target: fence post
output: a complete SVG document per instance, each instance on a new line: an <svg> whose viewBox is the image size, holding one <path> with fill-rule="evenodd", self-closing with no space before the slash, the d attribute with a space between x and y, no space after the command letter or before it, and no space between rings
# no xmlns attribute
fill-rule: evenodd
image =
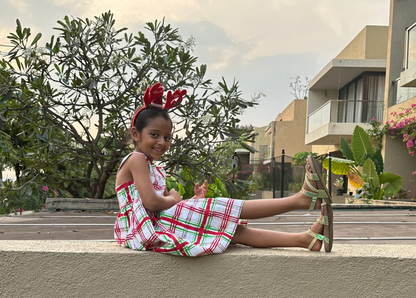
<svg viewBox="0 0 416 298"><path fill-rule="evenodd" d="M328 173L328 189L331 196L332 194L331 190L332 182L332 166L331 168L332 164L331 157L331 152L329 152L328 155L329 162Z"/></svg>
<svg viewBox="0 0 416 298"><path fill-rule="evenodd" d="M275 180L275 158L273 155L272 160L272 184L273 194L273 198L275 198L276 181Z"/></svg>
<svg viewBox="0 0 416 298"><path fill-rule="evenodd" d="M282 150L281 167L281 196L279 197L283 198L284 196L284 173L285 157L285 152L283 148Z"/></svg>

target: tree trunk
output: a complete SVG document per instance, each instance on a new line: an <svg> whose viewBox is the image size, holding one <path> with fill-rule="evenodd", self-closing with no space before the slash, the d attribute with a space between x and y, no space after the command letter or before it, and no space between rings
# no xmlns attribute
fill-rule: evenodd
<svg viewBox="0 0 416 298"><path fill-rule="evenodd" d="M104 194L106 183L110 175L109 174L107 171L104 171L100 177L98 182L97 184L96 191L94 197L94 199L102 199Z"/></svg>

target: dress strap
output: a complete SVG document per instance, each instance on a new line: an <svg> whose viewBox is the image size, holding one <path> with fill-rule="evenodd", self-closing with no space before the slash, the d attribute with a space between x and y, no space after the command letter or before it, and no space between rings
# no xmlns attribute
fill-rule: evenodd
<svg viewBox="0 0 416 298"><path fill-rule="evenodd" d="M123 158L123 160L122 160L118 169L118 171L121 169L127 159L133 154L138 154L144 156L146 160L148 163L149 165L149 160L146 155L140 152L134 151L133 151Z"/></svg>

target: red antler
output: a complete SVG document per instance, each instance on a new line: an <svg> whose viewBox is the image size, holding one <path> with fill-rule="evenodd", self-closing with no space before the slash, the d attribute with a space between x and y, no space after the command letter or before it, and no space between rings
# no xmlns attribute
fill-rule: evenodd
<svg viewBox="0 0 416 298"><path fill-rule="evenodd" d="M145 105L137 111L133 117L132 122L132 126L134 126L136 118L140 111L151 105L155 107L162 108L162 107L166 110L176 106L181 102L183 98L186 94L186 90L177 90L172 93L170 90L167 94L166 104L163 106L163 93L164 89L159 82L155 84L150 88L147 88L143 97L143 102L144 100Z"/></svg>
<svg viewBox="0 0 416 298"><path fill-rule="evenodd" d="M176 106L177 105L182 101L183 97L187 93L186 90L176 90L172 93L170 90L167 94L167 97L166 102L164 108L166 110Z"/></svg>
<svg viewBox="0 0 416 298"><path fill-rule="evenodd" d="M151 104L157 107L158 107L162 108L163 104L162 100L163 96L163 90L164 90L160 83L159 82L155 84L150 88L147 88L143 98L146 107L147 106Z"/></svg>

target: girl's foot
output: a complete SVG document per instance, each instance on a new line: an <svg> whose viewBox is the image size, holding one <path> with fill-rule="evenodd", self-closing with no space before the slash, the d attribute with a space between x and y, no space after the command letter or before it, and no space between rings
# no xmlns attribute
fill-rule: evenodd
<svg viewBox="0 0 416 298"><path fill-rule="evenodd" d="M309 192L314 193L315 191L309 186L307 182L307 178L305 176L305 180L302 189L307 192L305 193L301 191L296 194L298 197L297 199L299 200L300 208L298 209L309 209L313 200L313 197L308 195L307 193ZM316 201L315 205L312 209L316 210L321 208L321 205L322 199L318 198ZM316 189L318 188L318 184L317 182L313 180L309 180L310 185L314 188ZM306 169L309 173L313 172L308 159L307 160Z"/></svg>
<svg viewBox="0 0 416 298"><path fill-rule="evenodd" d="M302 233L303 244L302 247L310 249L312 251L320 251L322 246L323 242L321 239L317 239L315 243L314 243L311 248L310 246L313 242L315 238L320 236L323 235L324 227L325 226L318 221L314 223L310 229L311 233L306 232ZM323 208L321 208L321 215L323 215ZM315 235L319 235L319 236L315 236Z"/></svg>

